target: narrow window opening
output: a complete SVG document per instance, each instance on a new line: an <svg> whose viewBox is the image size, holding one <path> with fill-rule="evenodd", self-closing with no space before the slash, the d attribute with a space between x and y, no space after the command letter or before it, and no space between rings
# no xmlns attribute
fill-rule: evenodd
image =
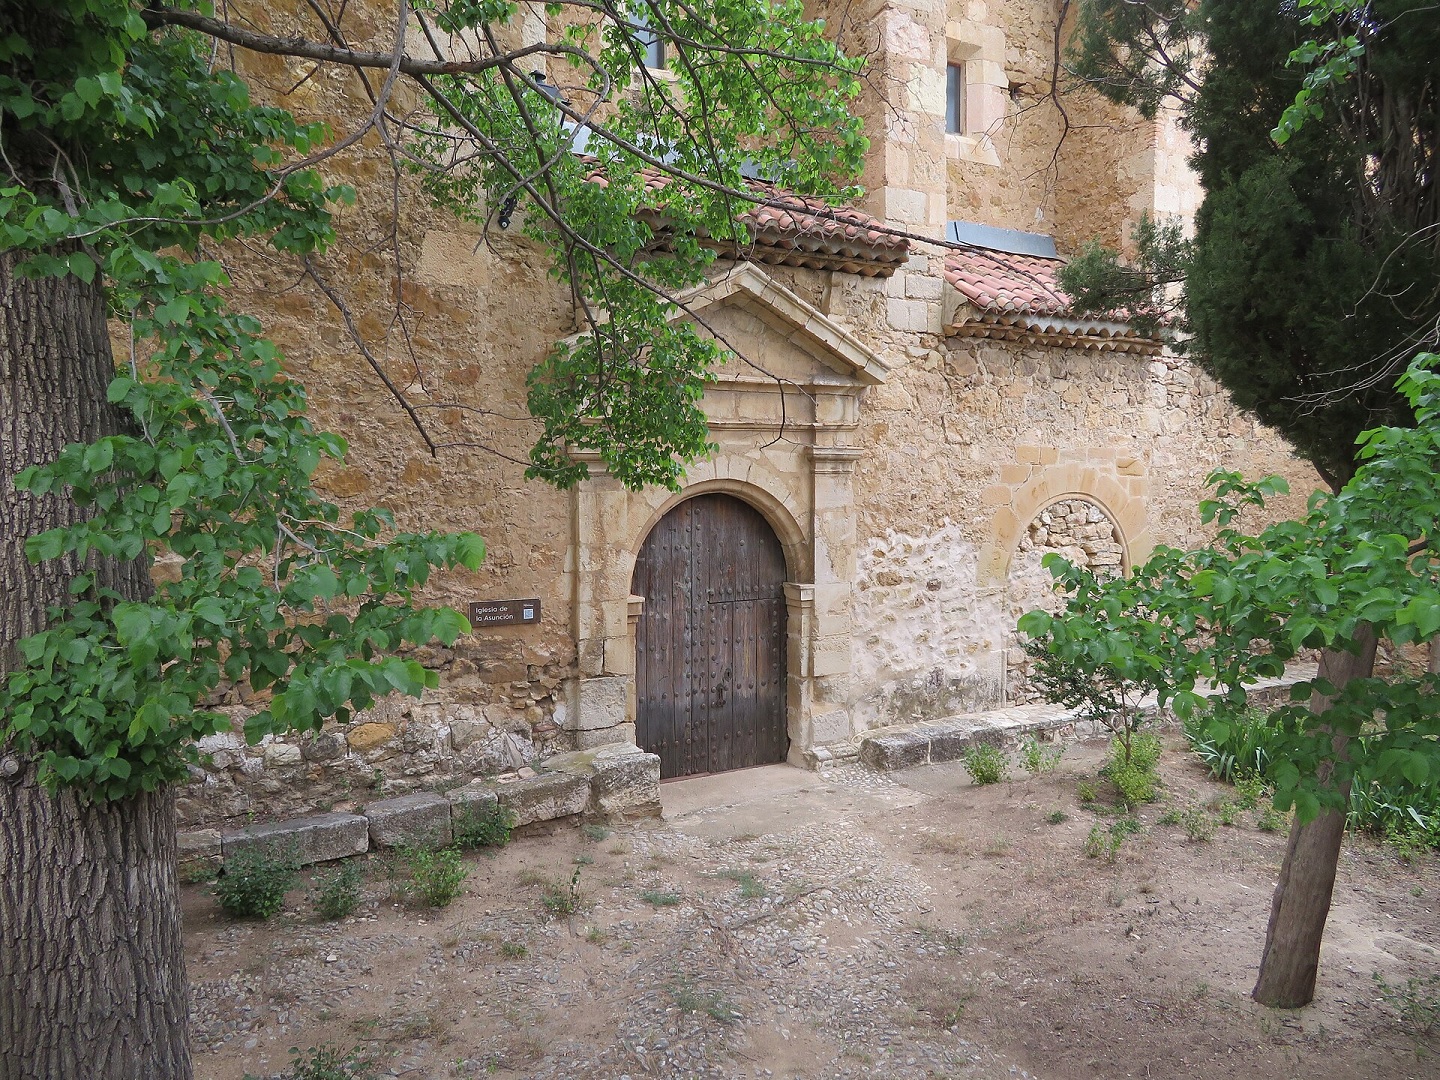
<svg viewBox="0 0 1440 1080"><path fill-rule="evenodd" d="M952 63L947 66L946 95L946 129L947 133L965 134L965 69L963 64Z"/></svg>
<svg viewBox="0 0 1440 1080"><path fill-rule="evenodd" d="M642 49L645 68L663 70L666 66L666 53L665 42L651 27L649 10L642 6L634 10L630 17L631 23L641 28L636 34L637 42Z"/></svg>

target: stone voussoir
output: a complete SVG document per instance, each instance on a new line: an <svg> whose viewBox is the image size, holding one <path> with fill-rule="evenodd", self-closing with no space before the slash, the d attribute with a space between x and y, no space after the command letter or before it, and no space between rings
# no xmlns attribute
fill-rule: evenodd
<svg viewBox="0 0 1440 1080"><path fill-rule="evenodd" d="M224 835L221 840L221 851L226 858L245 848L274 847L281 851L292 850L301 865L332 860L365 853L369 846L369 824L364 816L338 812L330 812L311 815L268 824L250 826Z"/></svg>
<svg viewBox="0 0 1440 1080"><path fill-rule="evenodd" d="M428 792L417 792L412 794L368 804L365 809L365 815L368 820L370 842L377 847L392 847L410 844L448 844L452 838L451 801L443 796Z"/></svg>

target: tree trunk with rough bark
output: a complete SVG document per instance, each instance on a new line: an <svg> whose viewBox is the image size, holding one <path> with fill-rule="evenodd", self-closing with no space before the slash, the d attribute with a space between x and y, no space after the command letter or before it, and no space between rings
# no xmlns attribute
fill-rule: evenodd
<svg viewBox="0 0 1440 1080"><path fill-rule="evenodd" d="M1252 995L1255 1000L1270 1007L1298 1008L1310 1003L1314 996L1323 933L1331 903L1346 819L1345 810L1326 810L1303 826L1297 819L1290 832L1288 846L1273 899L1259 976ZM1327 650L1320 655L1319 676L1341 690L1351 679L1368 677L1373 669L1376 650L1375 636L1369 633L1359 654ZM1333 699L1316 693L1312 697L1310 709L1321 718ZM1339 735L1332 740L1337 758L1344 753L1347 738ZM1348 802L1350 784L1346 782L1339 793ZM1320 780L1329 779L1327 769Z"/></svg>
<svg viewBox="0 0 1440 1080"><path fill-rule="evenodd" d="M187 1080L192 1075L188 1043L188 995L184 971L175 851L175 799L169 791L98 804L69 789L52 795L37 784L34 764L0 736L0 1080ZM0 678L20 665L19 640L44 628L47 606L64 605L78 561L68 558L34 566L23 555L27 537L80 519L83 512L62 492L37 498L14 489L13 476L27 466L52 460L69 442L87 442L125 429L125 417L107 402L106 391L114 372L102 287L70 277L31 280L15 275L16 253L0 253ZM90 562L100 584L136 600L150 591L144 560L122 563Z"/></svg>

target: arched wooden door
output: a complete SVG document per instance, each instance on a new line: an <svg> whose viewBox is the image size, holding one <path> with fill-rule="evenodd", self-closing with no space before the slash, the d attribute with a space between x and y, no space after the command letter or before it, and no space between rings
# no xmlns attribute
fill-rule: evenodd
<svg viewBox="0 0 1440 1080"><path fill-rule="evenodd" d="M727 495L705 494L684 501L664 516L646 539L637 559L631 592L646 598L636 631L637 669L637 743L661 758L661 778L709 773L783 761L788 751L785 714L786 609L783 588L787 568L781 543L760 513L746 503Z"/></svg>

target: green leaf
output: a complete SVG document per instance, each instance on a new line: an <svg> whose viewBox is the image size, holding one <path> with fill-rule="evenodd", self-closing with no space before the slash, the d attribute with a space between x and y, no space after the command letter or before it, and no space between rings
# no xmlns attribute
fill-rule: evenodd
<svg viewBox="0 0 1440 1080"><path fill-rule="evenodd" d="M85 448L83 459L84 468L91 473L99 473L109 468L113 462L114 456L114 447L109 439L103 439Z"/></svg>

